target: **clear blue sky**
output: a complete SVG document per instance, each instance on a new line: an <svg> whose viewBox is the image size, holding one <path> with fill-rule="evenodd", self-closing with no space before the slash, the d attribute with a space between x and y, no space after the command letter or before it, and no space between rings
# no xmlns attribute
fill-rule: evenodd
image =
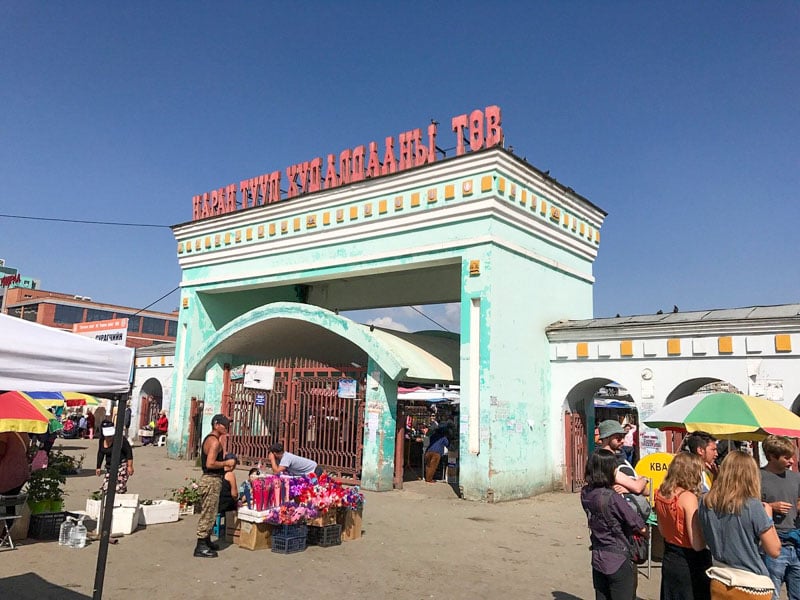
<svg viewBox="0 0 800 600"><path fill-rule="evenodd" d="M800 225L800 2L465 2L260 2L32 2L11 0L0 4L0 214L174 225L191 219L191 195L425 124L431 117L440 120L445 138L450 117L494 103L502 107L507 145L608 212L595 271L595 315L602 316L711 308L800 302L796 234ZM178 285L180 276L171 230L63 224L0 218L0 257L47 289L87 295L98 301L143 307ZM431 325L407 309L392 318L415 330ZM154 307L170 311L178 306L177 292ZM445 307L433 307L428 313L452 326Z"/></svg>

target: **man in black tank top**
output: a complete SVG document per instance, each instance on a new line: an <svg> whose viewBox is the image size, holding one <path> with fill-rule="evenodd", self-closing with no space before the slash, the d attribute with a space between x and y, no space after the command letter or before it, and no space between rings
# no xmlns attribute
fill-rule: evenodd
<svg viewBox="0 0 800 600"><path fill-rule="evenodd" d="M197 530L197 543L193 556L209 558L217 557L218 546L210 538L217 512L225 466L235 467L235 459L223 460L224 453L220 440L221 436L227 434L230 423L230 419L220 413L213 417L211 423L212 431L203 441L201 448L201 462L203 474L200 480L199 486L201 494L201 512Z"/></svg>

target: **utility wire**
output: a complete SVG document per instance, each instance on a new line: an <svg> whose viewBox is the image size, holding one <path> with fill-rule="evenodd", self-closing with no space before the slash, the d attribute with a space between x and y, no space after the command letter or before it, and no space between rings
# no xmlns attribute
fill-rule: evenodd
<svg viewBox="0 0 800 600"><path fill-rule="evenodd" d="M115 226L138 227L155 228L170 228L170 226L165 225L138 223L114 222L84 220L59 218L37 217L20 215L0 214L0 218L24 219L26 220L45 221L84 224L102 225Z"/></svg>
<svg viewBox="0 0 800 600"><path fill-rule="evenodd" d="M425 318L444 330L453 333L448 329L427 315L416 307L412 305L408 306L421 315Z"/></svg>
<svg viewBox="0 0 800 600"><path fill-rule="evenodd" d="M155 304L164 299L179 289L180 286L177 286L169 292L151 303L143 308L140 309L136 312L131 315L131 317L135 316L144 311Z"/></svg>

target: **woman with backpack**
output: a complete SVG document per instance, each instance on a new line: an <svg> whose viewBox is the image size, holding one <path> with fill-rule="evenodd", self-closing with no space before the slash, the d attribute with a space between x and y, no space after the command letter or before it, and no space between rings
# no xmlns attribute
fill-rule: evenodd
<svg viewBox="0 0 800 600"><path fill-rule="evenodd" d="M587 514L590 531L592 558L592 574L596 600L630 600L634 597L636 586L636 568L632 560L629 538L635 533L646 535L645 522L622 496L613 489L618 458L611 452L601 449L592 454L587 461L585 476L586 484L581 492L581 503Z"/></svg>
<svg viewBox="0 0 800 600"><path fill-rule="evenodd" d="M704 464L699 455L680 451L670 463L666 477L655 495L655 508L658 519L658 527L664 540L660 600L708 600L710 596L710 582L705 572L712 564L711 553L707 549L700 525L698 514L698 501Z"/></svg>

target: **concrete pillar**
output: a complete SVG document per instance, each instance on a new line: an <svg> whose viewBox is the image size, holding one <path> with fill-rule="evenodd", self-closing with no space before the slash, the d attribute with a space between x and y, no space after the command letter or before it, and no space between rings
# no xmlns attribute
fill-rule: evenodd
<svg viewBox="0 0 800 600"><path fill-rule="evenodd" d="M371 358L368 363L364 439L361 485L364 489L374 491L388 491L393 489L395 434L397 423L397 381L390 379Z"/></svg>

